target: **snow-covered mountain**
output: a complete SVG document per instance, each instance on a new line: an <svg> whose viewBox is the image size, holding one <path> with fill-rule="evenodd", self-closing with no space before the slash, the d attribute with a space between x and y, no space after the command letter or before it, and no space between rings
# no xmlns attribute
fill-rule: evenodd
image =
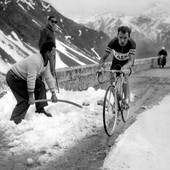
<svg viewBox="0 0 170 170"><path fill-rule="evenodd" d="M153 3L149 8L139 15L135 16L117 15L109 13L98 16L91 17L91 19L89 18L77 21L77 22L86 26L89 28L96 30L105 32L107 34L112 38L112 37L116 36L117 32L117 28L121 25L125 25L129 26L132 30L132 36L136 41L138 45L137 54L143 56L148 52L149 55L152 54L154 55L161 46L164 45L165 47L170 49L170 10L170 6L164 2L156 2L158 3Z"/></svg>
<svg viewBox="0 0 170 170"><path fill-rule="evenodd" d="M5 73L8 69L10 65L23 58L29 55L38 51L38 41L40 34L40 30L46 26L47 22L47 18L49 15L53 15L57 18L58 22L55 28L57 49L59 54L58 59L58 64L55 64L59 67L70 66L75 66L89 64L97 63L100 57L101 53L105 47L107 42L110 40L109 36L102 32L97 31L90 29L75 22L65 17L57 11L48 3L42 0L1 0L0 3L0 61L0 72Z"/></svg>
<svg viewBox="0 0 170 170"><path fill-rule="evenodd" d="M167 3L163 2L155 2L157 3L153 3L150 7L147 7L149 8L142 13L142 14L151 18L153 18L158 19L158 18L162 19L168 17L170 17L169 5Z"/></svg>

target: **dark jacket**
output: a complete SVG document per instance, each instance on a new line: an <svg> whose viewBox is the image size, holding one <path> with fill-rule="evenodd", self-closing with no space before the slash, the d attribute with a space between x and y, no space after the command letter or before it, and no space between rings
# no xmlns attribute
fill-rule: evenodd
<svg viewBox="0 0 170 170"><path fill-rule="evenodd" d="M166 57L168 55L166 50L162 49L158 52L158 56L164 55L162 56Z"/></svg>
<svg viewBox="0 0 170 170"><path fill-rule="evenodd" d="M49 25L48 25L42 30L41 30L39 42L38 46L39 45L40 52L43 44L43 43L48 42L53 42L55 45L56 47L55 40L55 35L53 30L51 26Z"/></svg>

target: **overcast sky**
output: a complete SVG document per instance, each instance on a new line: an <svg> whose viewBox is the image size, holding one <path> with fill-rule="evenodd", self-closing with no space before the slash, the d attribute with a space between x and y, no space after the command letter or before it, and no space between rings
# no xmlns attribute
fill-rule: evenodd
<svg viewBox="0 0 170 170"><path fill-rule="evenodd" d="M114 11L123 11L129 14L139 13L148 8L152 3L156 2L160 2L161 0L139 0L141 1L133 0L44 0L48 2L49 2L63 15L71 19L83 18L96 14L101 14ZM165 2L168 4L170 4L169 0L163 0L161 1Z"/></svg>

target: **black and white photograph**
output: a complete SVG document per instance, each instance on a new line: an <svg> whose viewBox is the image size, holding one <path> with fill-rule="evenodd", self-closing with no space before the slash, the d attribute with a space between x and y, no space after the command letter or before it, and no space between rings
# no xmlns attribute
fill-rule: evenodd
<svg viewBox="0 0 170 170"><path fill-rule="evenodd" d="M0 170L170 170L170 47L170 0L164 0L88 0L0 0L0 132Z"/></svg>

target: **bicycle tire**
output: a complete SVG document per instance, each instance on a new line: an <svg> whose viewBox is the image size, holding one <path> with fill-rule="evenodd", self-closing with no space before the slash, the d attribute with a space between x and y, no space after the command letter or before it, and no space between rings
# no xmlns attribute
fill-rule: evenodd
<svg viewBox="0 0 170 170"><path fill-rule="evenodd" d="M114 132L117 122L118 112L118 108L117 97L116 92L114 86L109 86L107 90L106 91L104 99L103 108L103 119L104 129L106 133L108 136L112 136Z"/></svg>
<svg viewBox="0 0 170 170"><path fill-rule="evenodd" d="M121 104L122 106L122 98L119 102L119 103L121 107L120 111L121 113L121 115L123 122L126 122L129 116L129 108L127 109L122 108ZM123 96L124 96L124 95L123 94Z"/></svg>
<svg viewBox="0 0 170 170"><path fill-rule="evenodd" d="M122 106L122 101L123 101L125 96L123 90L123 86L118 85L120 86L120 87L118 91L118 103L120 110L119 109L123 122L126 122L129 116L129 107L128 109L124 109Z"/></svg>
<svg viewBox="0 0 170 170"><path fill-rule="evenodd" d="M121 109L121 114L123 122L126 122L128 120L129 114L129 108L127 109Z"/></svg>
<svg viewBox="0 0 170 170"><path fill-rule="evenodd" d="M160 58L157 60L159 60L158 64L159 62L158 66L159 64L159 68L163 68L164 66L164 60L163 62L164 58Z"/></svg>

